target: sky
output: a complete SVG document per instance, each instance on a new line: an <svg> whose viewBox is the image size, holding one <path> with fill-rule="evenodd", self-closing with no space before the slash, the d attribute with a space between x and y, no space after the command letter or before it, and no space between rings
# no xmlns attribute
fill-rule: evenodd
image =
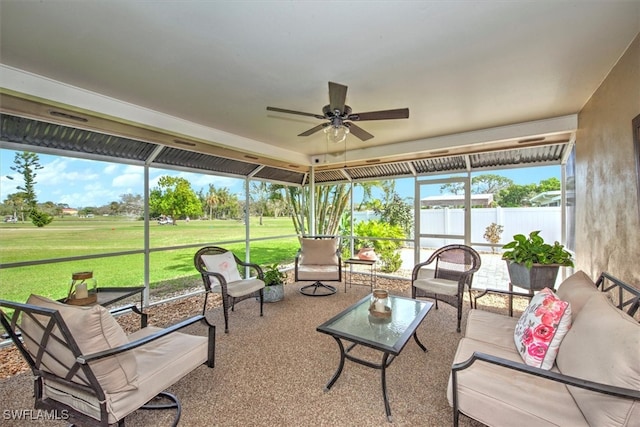
<svg viewBox="0 0 640 427"><path fill-rule="evenodd" d="M41 169L36 171L36 192L38 203L50 202L68 204L71 208L97 207L106 205L113 201L119 201L122 194L143 194L144 171L143 167L42 154L38 154ZM150 188L156 187L159 177L167 175L184 177L190 182L193 190L207 192L210 183L217 188L227 187L232 194L238 194L240 199L244 199L244 179L182 172L150 168ZM533 183L537 184L542 180L552 177L560 178L561 170L559 166L545 166L543 167L478 172L477 174L488 173L500 174L513 180L515 184L524 185ZM23 184L22 176L12 169L16 151L0 149L0 201L6 200L7 196L18 191L16 187ZM414 197L414 179L397 180L396 191L403 197ZM358 200L358 191L355 195Z"/></svg>

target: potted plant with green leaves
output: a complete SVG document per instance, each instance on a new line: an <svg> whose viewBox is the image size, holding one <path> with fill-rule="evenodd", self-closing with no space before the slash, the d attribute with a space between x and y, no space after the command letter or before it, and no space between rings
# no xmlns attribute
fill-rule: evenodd
<svg viewBox="0 0 640 427"><path fill-rule="evenodd" d="M503 246L504 252L501 258L507 261L509 274L512 285L529 290L540 290L546 287L554 288L560 266L574 267L571 253L566 250L557 240L553 245L546 243L537 230L530 233L528 237L522 234L514 235L512 241Z"/></svg>
<svg viewBox="0 0 640 427"><path fill-rule="evenodd" d="M264 302L276 302L284 299L284 282L287 276L284 272L280 271L277 262L264 268L264 278L263 280L265 284L264 293Z"/></svg>

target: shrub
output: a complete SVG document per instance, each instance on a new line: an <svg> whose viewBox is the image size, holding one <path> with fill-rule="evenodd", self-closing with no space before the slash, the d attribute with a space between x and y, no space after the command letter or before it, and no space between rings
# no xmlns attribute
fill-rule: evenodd
<svg viewBox="0 0 640 427"><path fill-rule="evenodd" d="M401 242L385 240L370 240L367 238L384 238L401 239L405 237L402 227L374 220L358 222L354 228L354 235L359 236L363 236L363 238L356 238L354 242L355 248L368 247L373 247L381 263L381 271L389 273L397 271L401 265L401 257L397 250L401 247Z"/></svg>
<svg viewBox="0 0 640 427"><path fill-rule="evenodd" d="M485 230L484 237L489 243L494 244L499 243L504 227L495 223L491 223ZM495 253L495 247L491 247L493 253Z"/></svg>
<svg viewBox="0 0 640 427"><path fill-rule="evenodd" d="M53 221L53 217L45 212L36 209L32 209L29 214L30 220L31 218L32 223L38 227L43 227L49 224Z"/></svg>

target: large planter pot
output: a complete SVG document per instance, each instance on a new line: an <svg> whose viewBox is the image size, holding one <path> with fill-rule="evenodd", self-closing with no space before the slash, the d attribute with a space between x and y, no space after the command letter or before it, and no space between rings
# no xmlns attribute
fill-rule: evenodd
<svg viewBox="0 0 640 427"><path fill-rule="evenodd" d="M284 299L284 285L282 284L277 285L265 286L263 294L264 298L264 302L275 302L280 301Z"/></svg>
<svg viewBox="0 0 640 427"><path fill-rule="evenodd" d="M555 284L560 265L556 264L551 264L545 265L539 264L535 264L529 269L523 264L507 261L509 274L512 285L518 287L535 291L541 290L547 287L551 289L555 288Z"/></svg>

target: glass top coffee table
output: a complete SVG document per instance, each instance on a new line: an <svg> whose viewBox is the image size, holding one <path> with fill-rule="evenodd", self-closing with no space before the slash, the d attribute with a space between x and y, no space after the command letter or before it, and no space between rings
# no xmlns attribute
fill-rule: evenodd
<svg viewBox="0 0 640 427"><path fill-rule="evenodd" d="M432 307L433 303L404 297L389 295L392 313L390 319L382 319L371 316L369 310L371 296L369 295L353 305L317 327L317 331L332 336L338 344L340 352L340 360L338 368L325 387L325 392L329 391L341 374L346 359L362 365L381 370L381 384L387 418L390 423L392 419L386 388L386 369L400 353L412 336L421 349L426 352L426 348L419 340L415 332ZM382 352L382 360L379 364L358 358L348 353L360 344ZM343 340L351 343L345 350Z"/></svg>

